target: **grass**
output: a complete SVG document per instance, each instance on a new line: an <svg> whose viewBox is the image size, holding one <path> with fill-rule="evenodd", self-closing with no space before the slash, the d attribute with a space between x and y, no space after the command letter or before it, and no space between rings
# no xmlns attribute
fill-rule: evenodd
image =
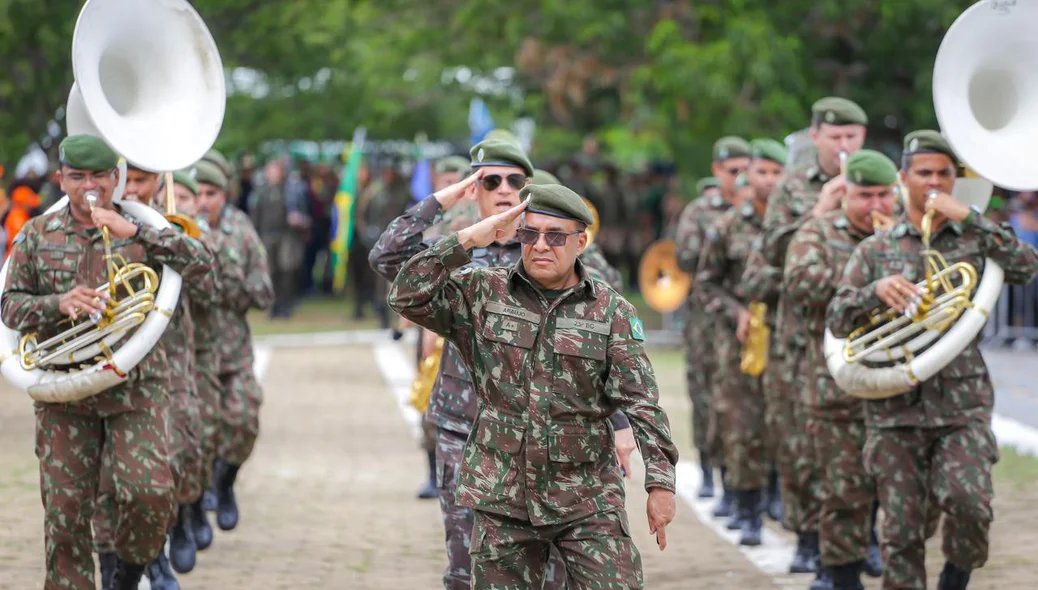
<svg viewBox="0 0 1038 590"><path fill-rule="evenodd" d="M1038 458L1017 452L1014 447L1000 447L1000 461L995 465L993 475L996 482L1000 484L1007 484L1017 487L1032 486L1038 479Z"/></svg>

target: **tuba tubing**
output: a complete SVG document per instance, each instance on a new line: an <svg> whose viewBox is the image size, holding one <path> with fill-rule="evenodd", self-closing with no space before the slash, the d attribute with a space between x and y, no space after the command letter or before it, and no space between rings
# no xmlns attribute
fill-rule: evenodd
<svg viewBox="0 0 1038 590"><path fill-rule="evenodd" d="M0 368L0 374L15 386L28 392L32 399L46 403L68 403L82 400L124 382L128 375L153 348L162 336L178 303L182 279L179 273L163 265L159 287L155 295L155 307L136 331L112 356L112 364L105 358L85 369L66 373L36 368L28 370L22 368L18 353L20 334L0 321L0 350L5 351ZM147 225L160 229L171 227L170 223L159 213L146 205L124 201L119 204L131 215ZM7 259L0 271L0 284L6 285L11 259ZM68 205L67 195L44 214L53 213ZM4 295L0 294L0 305Z"/></svg>
<svg viewBox="0 0 1038 590"><path fill-rule="evenodd" d="M984 270L972 302L955 324L944 333L944 337L906 364L889 367L869 367L859 363L848 363L843 356L846 339L836 337L827 329L823 348L829 370L838 386L848 394L861 399L872 400L881 400L908 392L920 383L933 377L946 366L968 346L982 329L998 300L1004 280L1004 270L989 257L984 264Z"/></svg>

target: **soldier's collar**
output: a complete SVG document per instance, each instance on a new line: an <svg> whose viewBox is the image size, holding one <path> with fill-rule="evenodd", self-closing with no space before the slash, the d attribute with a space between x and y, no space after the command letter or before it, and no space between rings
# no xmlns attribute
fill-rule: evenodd
<svg viewBox="0 0 1038 590"><path fill-rule="evenodd" d="M921 231L913 224L909 220L906 213L900 217L896 226L891 230L891 234L895 237L899 238L908 235L921 238ZM935 237L945 231L951 231L960 237L963 233L964 229L960 223L950 220L946 220L931 237Z"/></svg>
<svg viewBox="0 0 1038 590"><path fill-rule="evenodd" d="M575 262L575 266L577 274L580 279L577 285L573 287L572 295L582 294L587 299L595 299L598 294L598 288L587 272L583 262L578 258ZM536 286L526 273L522 258L521 258L509 269L508 276L508 282L511 284L524 284L531 289L539 291L540 287Z"/></svg>

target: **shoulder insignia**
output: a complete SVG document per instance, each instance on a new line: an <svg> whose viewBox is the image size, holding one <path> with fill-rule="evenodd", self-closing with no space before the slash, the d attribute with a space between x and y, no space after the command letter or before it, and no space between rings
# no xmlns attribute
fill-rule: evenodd
<svg viewBox="0 0 1038 590"><path fill-rule="evenodd" d="M630 325L631 323L632 336L635 340L644 341L645 339L644 327L643 323L641 319L636 317L631 319Z"/></svg>
<svg viewBox="0 0 1038 590"><path fill-rule="evenodd" d="M22 242L26 239L26 232L24 231L19 231L19 233L17 234L13 240L13 246Z"/></svg>
<svg viewBox="0 0 1038 590"><path fill-rule="evenodd" d="M711 197L710 202L709 201L710 206L715 208L719 208L723 206L724 202L723 197L714 195L716 196Z"/></svg>

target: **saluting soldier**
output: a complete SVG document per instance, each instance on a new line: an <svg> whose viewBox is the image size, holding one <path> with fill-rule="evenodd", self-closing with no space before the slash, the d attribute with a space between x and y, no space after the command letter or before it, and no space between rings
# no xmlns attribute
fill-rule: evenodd
<svg viewBox="0 0 1038 590"><path fill-rule="evenodd" d="M813 460L812 445L806 431L806 412L798 398L805 385L805 342L797 304L782 296L776 319L775 351L771 356L774 363L785 368L776 372L778 429L772 434L780 443L776 456L782 491L784 526L798 534L797 549L789 569L791 573L815 573L818 569L818 522L820 507L820 486L818 469ZM765 216L761 250L765 263L777 269L784 269L787 246L796 230L809 219L821 216L837 207L845 186L841 171L840 152L850 155L862 147L866 133L867 116L860 106L844 98L829 97L818 100L812 107L811 138L815 146L816 158L790 171L769 201Z"/></svg>
<svg viewBox="0 0 1038 590"><path fill-rule="evenodd" d="M875 231L874 216L890 217L894 210L897 167L889 158L874 150L861 150L850 156L846 164L846 186L840 209L807 221L794 235L787 254L783 282L785 296L799 304L804 322L800 328L807 335L806 386L801 393L801 400L808 412L808 428L814 447L814 458L821 470L822 498L819 532L821 564L820 585L830 584L836 590L861 589L860 574L862 570L875 577L883 573L878 544L871 521L875 496L872 478L865 471L862 455L866 432L863 401L841 392L830 374L823 351L826 307L835 293L844 268L856 246Z"/></svg>
<svg viewBox="0 0 1038 590"><path fill-rule="evenodd" d="M709 498L714 496L713 470L719 454L719 441L708 439L716 366L716 351L711 342L716 320L695 301L694 289L688 300L685 328L685 353L687 386L693 409L693 434L695 447L699 452L702 482L698 497ZM697 271L699 259L705 246L707 230L735 201L734 189L735 180L746 168L749 162L750 148L745 139L727 135L717 140L713 147L712 177L719 188L719 194L705 195L711 181L701 181L703 195L685 207L680 216L675 234L679 267L685 272L694 275ZM733 495L726 490L714 511L716 517L729 517L733 511ZM723 487L725 467L720 464Z"/></svg>
<svg viewBox="0 0 1038 590"><path fill-rule="evenodd" d="M268 309L273 302L274 293L264 247L248 216L227 202L228 178L217 166L204 160L195 164L194 171L199 187L199 210L211 228L220 280L219 304L216 308L218 317L212 320L220 327L218 346L220 359L219 376L222 395L217 455L212 476L217 505L217 525L227 532L236 527L240 516L233 487L241 467L250 456L259 433L259 414L262 401L262 390L255 377L251 333L246 316L249 309Z"/></svg>
<svg viewBox="0 0 1038 590"><path fill-rule="evenodd" d="M713 317L719 317L717 333L711 343L718 347L716 372L719 382L713 401L716 428L719 432L726 471L726 490L731 490L736 499L736 507L728 528L741 530L740 544L754 546L761 543L761 512L763 491L768 481L767 431L765 420L766 403L761 377L745 374L740 367L741 349L749 334L750 322L749 301L742 283L749 255L760 234L763 216L769 194L783 176L786 154L785 148L778 141L759 139L751 143L752 158L746 172L738 177L736 185L741 204L728 210L708 229L706 246L700 258L696 281L696 304ZM774 277L769 299L762 302L768 305L767 324L773 327L774 305L777 299L777 281Z"/></svg>
<svg viewBox="0 0 1038 590"><path fill-rule="evenodd" d="M117 556L110 587L119 590L136 588L145 568L161 551L174 505L174 484L169 464L168 442L169 398L167 387L170 376L165 350L160 343L132 370L126 382L80 402L64 404L36 403L37 455L39 459L43 503L45 511L46 589L95 587L90 515L102 475L101 454L109 453L118 517L113 545ZM117 156L100 138L76 134L63 140L59 147L61 189L69 196L69 206L56 213L34 218L15 241L2 312L5 324L20 332L39 332L41 339L57 334L62 317L78 318L105 308L107 293L84 285L99 285L108 281L101 225L108 228L113 253L130 263L141 262L160 272L163 264L180 273L185 283L213 281L213 258L201 244L172 229L156 229L125 217L111 201L118 179ZM92 210L85 195L97 192L97 205Z"/></svg>
<svg viewBox="0 0 1038 590"><path fill-rule="evenodd" d="M883 577L883 588L926 588L924 523L930 496L947 516L942 532L945 563L938 585L939 590L966 589L972 571L987 562L993 493L991 471L999 452L991 426L994 393L988 370L975 339L938 374L902 395L864 403L867 432L864 454L865 468L874 479L883 514L881 543L886 561ZM946 141L937 131L921 130L906 136L900 178L908 190L906 212L890 231L865 239L856 247L842 275L838 291L827 308L827 325L837 337L846 337L853 330L867 323L869 311L888 306L902 313L923 295L914 284L925 277L921 223L926 211L934 211L930 248L942 253L950 266L963 261L983 273L986 257L1003 267L1007 284L1027 284L1038 272L1038 250L1019 240L1009 226L986 219L981 211L960 202L950 195L956 178L957 158Z"/></svg>
<svg viewBox="0 0 1038 590"><path fill-rule="evenodd" d="M452 341L475 377L479 414L465 450L457 491L458 503L476 509L472 541L472 588L541 587L551 546L559 552L574 589L604 584L643 588L640 558L628 532L622 475L614 457L609 418L620 409L629 417L645 460L649 523L662 549L666 546L665 526L674 518L674 468L677 458L666 415L659 406L655 379L643 347L644 329L632 305L601 282L590 279L577 258L587 240L585 230L594 220L580 196L559 185L532 185L519 192L530 200L456 233L410 260L399 273L390 291L389 305L404 316ZM514 231L523 245L521 261L510 267L471 268L469 251L486 246ZM521 227L514 229L517 218L526 211Z"/></svg>

